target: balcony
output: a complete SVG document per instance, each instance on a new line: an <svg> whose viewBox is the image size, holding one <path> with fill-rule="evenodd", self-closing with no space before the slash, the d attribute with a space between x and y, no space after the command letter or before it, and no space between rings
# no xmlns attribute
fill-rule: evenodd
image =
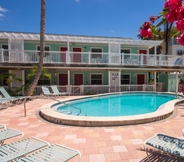
<svg viewBox="0 0 184 162"><path fill-rule="evenodd" d="M103 53L81 52L71 52L65 51L67 52L53 51L46 51L45 54L44 60L44 64L59 64L72 65L70 64L76 65L74 64L81 65L104 65L129 66L144 66L142 67L149 66L155 66L182 67L184 66L184 56L170 55L166 55L158 54L160 55L148 54L135 54L113 53ZM25 51L13 50L5 50L1 49L0 52L0 63L6 63L13 64L11 63L27 64L31 63L29 64L38 63L39 61L40 53L39 51L23 50Z"/></svg>

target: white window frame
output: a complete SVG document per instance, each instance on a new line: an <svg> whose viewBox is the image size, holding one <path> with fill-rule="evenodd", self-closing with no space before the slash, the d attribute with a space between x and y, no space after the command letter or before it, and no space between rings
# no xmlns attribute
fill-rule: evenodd
<svg viewBox="0 0 184 162"><path fill-rule="evenodd" d="M176 49L176 54L177 56L181 56L184 55L184 49ZM181 54L179 53L177 52L181 52Z"/></svg>
<svg viewBox="0 0 184 162"><path fill-rule="evenodd" d="M2 50L3 48L3 46L7 46L8 48L8 49L4 49L6 50L10 49L9 48L9 45L7 44L2 44L1 47Z"/></svg>
<svg viewBox="0 0 184 162"><path fill-rule="evenodd" d="M93 49L100 49L101 51L101 53L103 53L103 48L101 47L91 47L90 50L91 54L91 58L94 59L98 58L102 59L102 54L98 53L100 52L92 52Z"/></svg>
<svg viewBox="0 0 184 162"><path fill-rule="evenodd" d="M3 49L5 50L4 53L4 61L9 61L9 49L9 45L7 44L2 44L1 47L2 50L3 48L3 46L7 46L8 48L8 49Z"/></svg>
<svg viewBox="0 0 184 162"><path fill-rule="evenodd" d="M131 48L121 48L121 53L126 54L124 57L125 61L128 57L129 58L131 57L127 55L129 54L127 53L123 53L122 50L129 50L130 51L129 55L130 53L131 55Z"/></svg>
<svg viewBox="0 0 184 162"><path fill-rule="evenodd" d="M49 78L43 75L41 75L39 79L38 83L41 82L48 81L50 83L48 84L44 84L46 83L40 84L37 85L50 85L51 84L51 80L47 79Z"/></svg>
<svg viewBox="0 0 184 162"><path fill-rule="evenodd" d="M90 76L90 85L103 85L103 73L91 73ZM92 75L101 75L102 76L101 80L101 84L92 84Z"/></svg>
<svg viewBox="0 0 184 162"><path fill-rule="evenodd" d="M121 73L120 83L122 80L122 76L125 75L129 75L129 84L131 84L131 73ZM125 85L127 84L122 84L121 82L121 85Z"/></svg>
<svg viewBox="0 0 184 162"><path fill-rule="evenodd" d="M45 51L44 57L46 57L50 55L50 52L48 52L47 53L45 49L44 50ZM44 48L45 48L48 47L49 51L51 50L49 49L51 49L49 45L45 45ZM40 45L37 45L36 47L36 51L40 51L38 49L38 46L40 49ZM39 55L40 55L40 52L36 53Z"/></svg>

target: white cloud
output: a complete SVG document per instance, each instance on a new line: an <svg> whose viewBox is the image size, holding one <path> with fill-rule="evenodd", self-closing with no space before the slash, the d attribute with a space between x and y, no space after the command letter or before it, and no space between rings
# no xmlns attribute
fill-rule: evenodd
<svg viewBox="0 0 184 162"><path fill-rule="evenodd" d="M4 8L3 9L0 5L0 12L7 12L8 10Z"/></svg>
<svg viewBox="0 0 184 162"><path fill-rule="evenodd" d="M4 17L4 15L0 13L0 17Z"/></svg>

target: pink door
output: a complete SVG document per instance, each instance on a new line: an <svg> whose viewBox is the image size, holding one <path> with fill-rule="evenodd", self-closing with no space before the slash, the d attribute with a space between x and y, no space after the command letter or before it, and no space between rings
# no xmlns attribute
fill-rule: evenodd
<svg viewBox="0 0 184 162"><path fill-rule="evenodd" d="M59 74L59 85L68 85L68 74Z"/></svg>
<svg viewBox="0 0 184 162"><path fill-rule="evenodd" d="M83 85L83 74L74 74L74 85Z"/></svg>
<svg viewBox="0 0 184 162"><path fill-rule="evenodd" d="M67 47L60 47L60 52L61 50L60 57L60 61L62 62L66 62L66 55Z"/></svg>
<svg viewBox="0 0 184 162"><path fill-rule="evenodd" d="M63 86L58 88L64 92L67 91L66 86L67 84L68 86L68 74L59 74L59 85Z"/></svg>
<svg viewBox="0 0 184 162"><path fill-rule="evenodd" d="M147 54L147 50L139 50L139 54L145 54L146 55ZM146 64L146 56L143 56L143 64Z"/></svg>
<svg viewBox="0 0 184 162"><path fill-rule="evenodd" d="M74 51L73 56L73 62L79 62L80 64L81 60L81 48L73 48L73 53ZM76 52L76 53L75 54L75 52Z"/></svg>
<svg viewBox="0 0 184 162"><path fill-rule="evenodd" d="M139 85L140 84L142 86L138 86L137 89L138 91L142 91L143 89L142 84L146 83L144 82L145 80L145 75L143 74L137 74L137 84Z"/></svg>
<svg viewBox="0 0 184 162"><path fill-rule="evenodd" d="M75 86L73 90L75 93L79 93L80 95L80 92L81 94L80 87L78 86L83 85L83 74L74 74L74 84L76 87Z"/></svg>

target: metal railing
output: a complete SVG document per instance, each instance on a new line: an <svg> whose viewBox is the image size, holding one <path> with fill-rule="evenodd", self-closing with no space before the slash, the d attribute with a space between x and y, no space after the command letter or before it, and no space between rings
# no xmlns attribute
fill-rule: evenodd
<svg viewBox="0 0 184 162"><path fill-rule="evenodd" d="M48 63L53 64L83 64L94 65L92 64L99 65L117 65L130 66L128 65L135 66L184 66L184 55L180 56L174 55L166 55L158 54L160 55L148 54L138 54L110 53L103 53L81 52L73 52L65 51L67 52L55 51L45 51L44 60L44 64ZM28 63L38 63L39 61L40 53L39 51L25 50L22 51L18 50L8 50L0 49L0 63L19 63L23 64Z"/></svg>

